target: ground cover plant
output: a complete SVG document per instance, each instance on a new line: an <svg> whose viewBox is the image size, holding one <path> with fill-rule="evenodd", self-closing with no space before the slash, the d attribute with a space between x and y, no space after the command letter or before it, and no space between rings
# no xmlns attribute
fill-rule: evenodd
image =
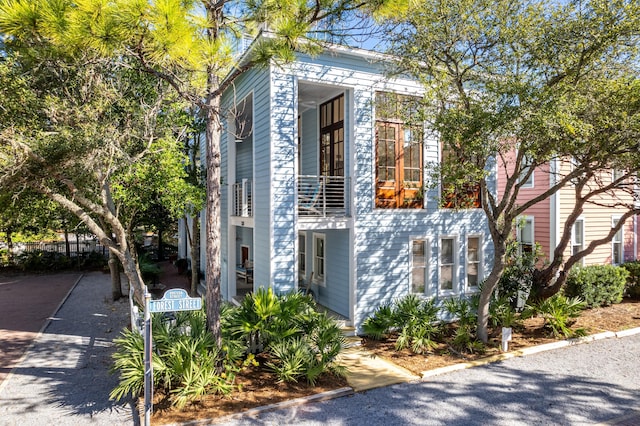
<svg viewBox="0 0 640 426"><path fill-rule="evenodd" d="M280 383L304 381L312 386L320 382L323 375L344 376L344 368L336 361L345 344L345 339L336 322L325 313L317 311L311 298L296 292L277 296L272 290L260 289L254 293L247 295L240 306L225 305L221 311L223 344L219 348L208 330L204 311L179 312L174 315L154 314L152 335L154 341L153 374L154 386L159 397L157 404L163 407L183 408L189 404L196 404L209 395L230 395L242 389L242 384L236 381L238 374L250 370L268 372ZM113 399L122 399L128 396L137 397L142 393L144 380L143 339L138 332L126 330L115 340L116 348L113 371L119 375L119 382L109 396Z"/></svg>

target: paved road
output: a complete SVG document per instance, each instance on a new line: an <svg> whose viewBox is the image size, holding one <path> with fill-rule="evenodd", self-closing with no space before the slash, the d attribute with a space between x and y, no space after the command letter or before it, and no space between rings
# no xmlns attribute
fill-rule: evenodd
<svg viewBox="0 0 640 426"><path fill-rule="evenodd" d="M111 302L110 275L97 272L84 275L47 327L27 353L24 360L0 386L0 425L28 426L33 425L132 425L136 417L131 404L117 404L108 400L108 394L117 382L117 378L109 373L113 348L111 341L127 323L128 300L124 299L118 302Z"/></svg>
<svg viewBox="0 0 640 426"><path fill-rule="evenodd" d="M405 384L377 389L349 397L267 413L255 418L245 418L224 423L230 425L352 425L356 426L397 425L584 425L610 421L627 416L626 425L640 425L640 406L640 334L619 339L608 339L509 360L436 377L426 382ZM629 414L638 414L629 420Z"/></svg>

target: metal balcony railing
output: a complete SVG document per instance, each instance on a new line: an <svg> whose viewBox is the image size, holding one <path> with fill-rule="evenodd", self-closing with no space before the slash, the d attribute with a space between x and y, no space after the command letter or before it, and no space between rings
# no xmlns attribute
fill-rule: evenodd
<svg viewBox="0 0 640 426"><path fill-rule="evenodd" d="M298 177L298 212L299 216L321 217L329 217L350 216L349 210L350 178L339 176L314 176L306 175Z"/></svg>
<svg viewBox="0 0 640 426"><path fill-rule="evenodd" d="M233 216L242 217L253 217L253 182L247 179L241 179L243 181L233 184L232 188L233 194L233 209L232 207Z"/></svg>

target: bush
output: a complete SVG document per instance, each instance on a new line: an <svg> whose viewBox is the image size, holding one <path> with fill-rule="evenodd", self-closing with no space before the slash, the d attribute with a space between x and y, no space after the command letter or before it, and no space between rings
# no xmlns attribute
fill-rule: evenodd
<svg viewBox="0 0 640 426"><path fill-rule="evenodd" d="M569 297L579 297L584 300L587 307L593 307L606 306L615 303L619 303L622 299L629 273L627 269L611 265L592 265L590 266L576 268L571 270L567 279L565 294Z"/></svg>
<svg viewBox="0 0 640 426"><path fill-rule="evenodd" d="M67 269L73 267L73 261L65 255L57 252L51 252L38 250L28 252L24 252L15 257L15 262L16 266L23 271L28 272L34 272L55 271Z"/></svg>
<svg viewBox="0 0 640 426"><path fill-rule="evenodd" d="M415 295L409 295L396 301L392 304L386 304L379 307L373 315L365 320L363 327L365 334L373 339L378 340L388 337L390 333L397 331L396 350L401 350L407 348L411 349L414 353L423 354L431 350L435 347L434 337L439 333L438 316L439 309L435 305L434 300L423 300Z"/></svg>
<svg viewBox="0 0 640 426"><path fill-rule="evenodd" d="M574 331L570 329L571 325L585 307L584 302L579 298L568 298L561 294L557 294L533 306L528 306L523 313L523 317L540 316L544 319L544 327L549 329L555 337L563 336L568 337L587 334L585 330L581 328Z"/></svg>
<svg viewBox="0 0 640 426"><path fill-rule="evenodd" d="M627 279L626 289L625 291L628 296L635 299L640 299L640 261L633 261L625 263L621 266L629 272L629 276Z"/></svg>
<svg viewBox="0 0 640 426"><path fill-rule="evenodd" d="M484 345L476 339L477 311L477 303L478 299L474 299L474 303L464 298L452 298L446 300L444 304L444 310L451 315L457 320L454 337L452 345L455 349L472 353L476 352L481 353L485 350Z"/></svg>
<svg viewBox="0 0 640 426"><path fill-rule="evenodd" d="M536 244L534 251L521 253L519 250L519 244L515 241L508 245L507 250L506 265L498 283L497 292L500 298L507 298L512 307L518 311L523 309L530 294L533 283L533 274L536 268L536 264L540 258L541 250L540 246Z"/></svg>

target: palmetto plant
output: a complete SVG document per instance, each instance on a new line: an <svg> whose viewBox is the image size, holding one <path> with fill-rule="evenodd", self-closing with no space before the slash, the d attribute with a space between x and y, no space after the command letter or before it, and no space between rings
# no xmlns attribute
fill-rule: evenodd
<svg viewBox="0 0 640 426"><path fill-rule="evenodd" d="M476 339L475 332L475 328L477 321L477 309L473 302L464 298L451 298L444 301L444 310L451 315L457 320L457 325L452 343L452 346L456 349L469 352L480 352L484 351L484 345L480 341Z"/></svg>
<svg viewBox="0 0 640 426"><path fill-rule="evenodd" d="M586 331L582 328L574 330L570 328L571 323L579 316L585 305L583 301L578 297L568 298L561 294L557 294L533 306L528 306L523 313L523 316L530 317L534 315L538 315L544 318L544 327L548 328L557 337L561 336L568 337L585 335Z"/></svg>

